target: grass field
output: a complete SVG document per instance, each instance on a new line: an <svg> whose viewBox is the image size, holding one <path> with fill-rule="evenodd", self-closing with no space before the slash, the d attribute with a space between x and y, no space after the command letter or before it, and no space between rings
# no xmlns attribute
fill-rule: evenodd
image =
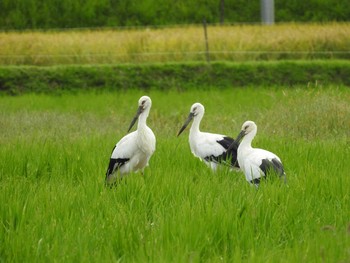
<svg viewBox="0 0 350 263"><path fill-rule="evenodd" d="M260 87L201 91L149 91L153 104L148 122L157 137L157 148L143 177L139 174L132 174L115 189L104 188L104 175L113 145L124 135L136 110L142 91L130 90L122 93L102 92L68 93L57 96L32 94L16 97L0 96L0 201L0 262L271 262L350 262L350 161L350 90L345 87L264 88ZM177 138L176 133L187 116L191 105L198 100L207 106L201 129L236 136L244 120L251 119L258 124L258 134L253 145L276 152L284 162L288 178L288 185L264 184L257 190L246 183L243 174L222 169L215 174L191 154L188 143L188 131Z"/></svg>
<svg viewBox="0 0 350 263"><path fill-rule="evenodd" d="M71 31L25 32L0 32L0 65L36 65L122 63L193 61L206 61L206 47L203 27L198 25L183 27L157 28L115 29ZM251 25L223 26L209 25L207 29L208 41L211 62L223 60L232 61L290 59L319 59L328 58L349 59L350 55L349 45L350 39L350 23L305 24L289 23L271 26Z"/></svg>

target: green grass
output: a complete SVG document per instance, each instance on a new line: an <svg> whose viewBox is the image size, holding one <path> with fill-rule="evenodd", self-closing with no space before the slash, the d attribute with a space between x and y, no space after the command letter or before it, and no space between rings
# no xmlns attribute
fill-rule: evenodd
<svg viewBox="0 0 350 263"><path fill-rule="evenodd" d="M350 86L350 61L340 60L319 60L315 61L303 60L295 61L283 60L281 61L241 62L231 62L199 63L195 62L183 63L156 63L117 65L79 65L46 67L28 66L0 66L0 93L15 95L34 92L38 93L61 94L67 91L74 92L81 90L104 90L121 91L138 88L146 90L153 89L171 90L176 89L180 91L196 89L208 89L214 87L220 89L225 88L254 86L297 86L320 87L332 85L337 86Z"/></svg>
<svg viewBox="0 0 350 263"><path fill-rule="evenodd" d="M350 262L350 234L350 177L350 143L350 93L349 88L330 86L322 88L315 87L285 88L252 88L193 90L179 92L150 90L147 94L151 96L153 103L148 123L157 136L157 148L143 177L139 174L132 174L115 189L104 188L104 175L112 147L124 135L137 107L137 101L144 91L130 90L122 93L104 92L81 92L76 94L48 95L28 94L16 97L0 96L0 262L197 262ZM188 130L177 139L176 133L187 117L191 104L197 101L202 102L207 109L201 126L202 130L236 136L242 123L249 118L258 124L258 134L254 142L255 146L268 149L278 154L284 162L288 178L288 185L281 185L277 182L265 183L257 190L246 183L243 174L223 169L214 174L189 152Z"/></svg>

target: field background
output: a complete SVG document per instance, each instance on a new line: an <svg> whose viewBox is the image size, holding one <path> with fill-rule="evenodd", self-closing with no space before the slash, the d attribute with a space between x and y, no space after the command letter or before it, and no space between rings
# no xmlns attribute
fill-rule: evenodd
<svg viewBox="0 0 350 263"><path fill-rule="evenodd" d="M122 28L118 29L84 30L50 31L0 32L0 65L26 65L47 66L51 65L137 63L201 62L210 60L210 62L221 61L233 61L237 62L256 61L309 59L350 59L350 22L342 23L311 23L307 24L293 23L278 24L271 26L243 25L228 25L224 26L208 25L207 30L209 54L207 54L203 25L193 25L155 28L151 27L141 27L127 30Z"/></svg>
<svg viewBox="0 0 350 263"><path fill-rule="evenodd" d="M289 1L276 3L276 24L272 26L257 26L259 18L259 1L250 2L239 0L226 3L224 16L218 1L156 1L104 1L90 0L83 3L68 1L15 1L3 0L0 4L0 262L298 262L350 262L350 103L350 41L349 6L346 0ZM221 169L215 174L191 154L188 143L188 130L176 138L176 134L186 118L191 105L197 101L205 104L206 112L201 129L236 137L243 122L249 119L258 123L258 134L253 145L276 152L284 162L288 179L287 186L274 182L265 183L257 190L246 182L242 173ZM137 101L144 94L151 96L153 103L148 122L157 137L157 148L144 175L132 174L115 189L104 188L104 176L113 145L124 135L137 107ZM204 17L207 21L208 53L202 23ZM300 24L294 21L306 21L315 23Z"/></svg>
<svg viewBox="0 0 350 263"><path fill-rule="evenodd" d="M0 96L0 153L1 197L0 262L111 261L134 262L348 262L350 258L350 202L349 153L350 93L348 87L337 86L317 87L257 87L235 88L179 91L175 90L161 91L153 88L146 93L154 99L148 123L157 136L157 148L144 177L134 173L115 189L104 188L104 174L113 145L124 135L137 107L137 100L145 91L135 89L122 92L84 92L56 95L30 94L14 97ZM207 110L201 126L202 130L236 136L243 122L249 118L257 122L258 132L254 145L271 150L283 159L288 177L288 185L264 184L257 190L247 184L242 173L222 169L216 175L191 154L188 143L188 130L177 139L176 133L187 117L191 104L197 101L202 102Z"/></svg>
<svg viewBox="0 0 350 263"><path fill-rule="evenodd" d="M331 85L338 86L350 86L350 63L344 60L312 61L305 60L295 61L282 61L236 63L232 62L199 63L195 62L183 63L167 63L161 64L157 63L116 65L79 65L46 67L28 66L6 66L0 67L0 93L5 94L18 95L33 92L37 93L60 94L87 90L124 92L125 90L138 88L142 90L157 89L165 91L175 89L180 92L193 89L205 91L215 86L218 89L238 87L256 87L265 86L276 87L283 86L291 88L300 85L307 87L322 87Z"/></svg>

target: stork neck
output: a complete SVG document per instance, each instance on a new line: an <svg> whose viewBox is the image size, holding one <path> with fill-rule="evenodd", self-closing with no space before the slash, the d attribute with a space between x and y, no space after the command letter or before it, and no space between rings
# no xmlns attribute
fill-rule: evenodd
<svg viewBox="0 0 350 263"><path fill-rule="evenodd" d="M246 148L252 148L252 144L251 146L252 141L254 138L256 134L256 131L251 131L253 132L248 133L243 139L241 142L241 145Z"/></svg>
<svg viewBox="0 0 350 263"><path fill-rule="evenodd" d="M193 133L200 132L200 128L199 130L201 120L202 118L202 116L198 115L200 116L196 116L193 120L193 122L191 126L190 133Z"/></svg>
<svg viewBox="0 0 350 263"><path fill-rule="evenodd" d="M141 129L147 126L146 123L146 121L148 117L149 113L149 109L147 109L139 115L138 122L138 129Z"/></svg>

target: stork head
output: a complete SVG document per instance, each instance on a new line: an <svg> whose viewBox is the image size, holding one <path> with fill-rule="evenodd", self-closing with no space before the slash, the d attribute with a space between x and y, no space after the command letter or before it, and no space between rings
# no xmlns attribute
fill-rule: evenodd
<svg viewBox="0 0 350 263"><path fill-rule="evenodd" d="M150 108L152 104L151 98L148 96L143 96L139 99L138 104L139 108L143 109L142 110L142 111L146 109L146 108Z"/></svg>
<svg viewBox="0 0 350 263"><path fill-rule="evenodd" d="M191 121L195 118L202 118L202 115L203 117L205 111L204 106L200 103L194 103L191 107L190 112L187 119L186 120L184 124L179 131L177 136L179 136L185 129Z"/></svg>
<svg viewBox="0 0 350 263"><path fill-rule="evenodd" d="M138 104L138 108L136 114L133 119L129 127L128 132L129 132L137 120L140 115L145 111L150 109L152 104L151 98L147 96L143 96L139 99Z"/></svg>
<svg viewBox="0 0 350 263"><path fill-rule="evenodd" d="M244 122L242 126L241 131L237 137L236 140L238 143L245 135L249 134L254 133L255 136L257 129L257 124L256 126L255 122L251 121L247 120L249 121Z"/></svg>

